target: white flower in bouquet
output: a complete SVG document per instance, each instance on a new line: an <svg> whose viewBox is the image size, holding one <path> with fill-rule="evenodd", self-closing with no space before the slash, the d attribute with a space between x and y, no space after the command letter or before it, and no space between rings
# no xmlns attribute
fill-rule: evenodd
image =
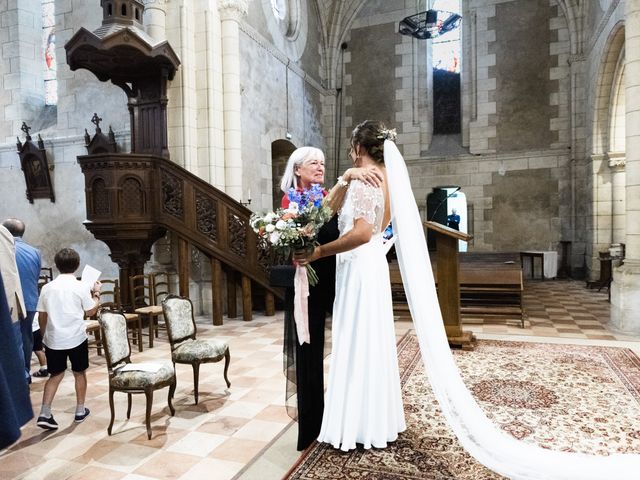
<svg viewBox="0 0 640 480"><path fill-rule="evenodd" d="M270 234L269 241L274 245L278 245L280 238L280 233L275 231Z"/></svg>
<svg viewBox="0 0 640 480"><path fill-rule="evenodd" d="M290 213L297 214L299 213L299 207L298 203L294 202L290 202L289 206L286 210Z"/></svg>
<svg viewBox="0 0 640 480"><path fill-rule="evenodd" d="M283 230L287 228L287 222L283 220L278 220L275 225L275 228L278 230Z"/></svg>
<svg viewBox="0 0 640 480"><path fill-rule="evenodd" d="M267 233L271 233L274 232L275 228L276 228L274 224L269 223L264 227Z"/></svg>

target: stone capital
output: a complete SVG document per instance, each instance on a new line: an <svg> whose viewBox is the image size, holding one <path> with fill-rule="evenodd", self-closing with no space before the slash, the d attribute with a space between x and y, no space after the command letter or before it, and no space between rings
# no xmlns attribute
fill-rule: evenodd
<svg viewBox="0 0 640 480"><path fill-rule="evenodd" d="M583 62L586 60L586 56L582 53L579 53L575 54L571 54L567 60L570 66L571 65L577 63Z"/></svg>
<svg viewBox="0 0 640 480"><path fill-rule="evenodd" d="M232 20L239 21L247 14L248 10L248 0L219 0L218 5L218 9L222 20Z"/></svg>
<svg viewBox="0 0 640 480"><path fill-rule="evenodd" d="M143 0L144 6L145 4L145 9L154 9L152 8L161 9L165 10L164 9L169 2L171 0Z"/></svg>
<svg viewBox="0 0 640 480"><path fill-rule="evenodd" d="M625 152L607 152L606 156L608 160L608 164L611 169L615 171L619 171L621 172L625 170L626 160L626 156Z"/></svg>

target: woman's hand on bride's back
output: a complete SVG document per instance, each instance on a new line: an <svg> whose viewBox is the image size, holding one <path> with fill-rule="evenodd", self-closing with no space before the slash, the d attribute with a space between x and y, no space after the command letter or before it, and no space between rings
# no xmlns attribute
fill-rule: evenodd
<svg viewBox="0 0 640 480"><path fill-rule="evenodd" d="M343 179L349 182L352 180L356 179L374 187L380 187L384 180L384 176L381 170L373 165L368 167L357 167L346 169Z"/></svg>

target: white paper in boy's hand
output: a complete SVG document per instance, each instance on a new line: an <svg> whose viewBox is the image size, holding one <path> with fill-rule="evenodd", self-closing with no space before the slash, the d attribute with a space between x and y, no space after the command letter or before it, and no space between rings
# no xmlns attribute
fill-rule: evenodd
<svg viewBox="0 0 640 480"><path fill-rule="evenodd" d="M89 286L90 289L92 289L95 283L100 278L101 272L94 268L89 265L85 265L85 266L82 272L81 279L82 282Z"/></svg>

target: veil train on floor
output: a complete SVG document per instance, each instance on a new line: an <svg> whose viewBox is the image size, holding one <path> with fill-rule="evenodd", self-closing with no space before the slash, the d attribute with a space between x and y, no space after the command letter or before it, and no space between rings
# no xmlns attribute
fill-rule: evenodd
<svg viewBox="0 0 640 480"><path fill-rule="evenodd" d="M486 416L463 382L450 350L443 324L422 224L411 186L407 169L403 158L394 142L387 139L384 144L384 156L387 172L396 250L408 303L413 320L428 378L445 418L466 451L489 469L514 480L567 480L571 479L588 480L606 480L627 478L635 472L640 472L640 454L615 454L607 457L549 450L520 441L498 429Z"/></svg>

